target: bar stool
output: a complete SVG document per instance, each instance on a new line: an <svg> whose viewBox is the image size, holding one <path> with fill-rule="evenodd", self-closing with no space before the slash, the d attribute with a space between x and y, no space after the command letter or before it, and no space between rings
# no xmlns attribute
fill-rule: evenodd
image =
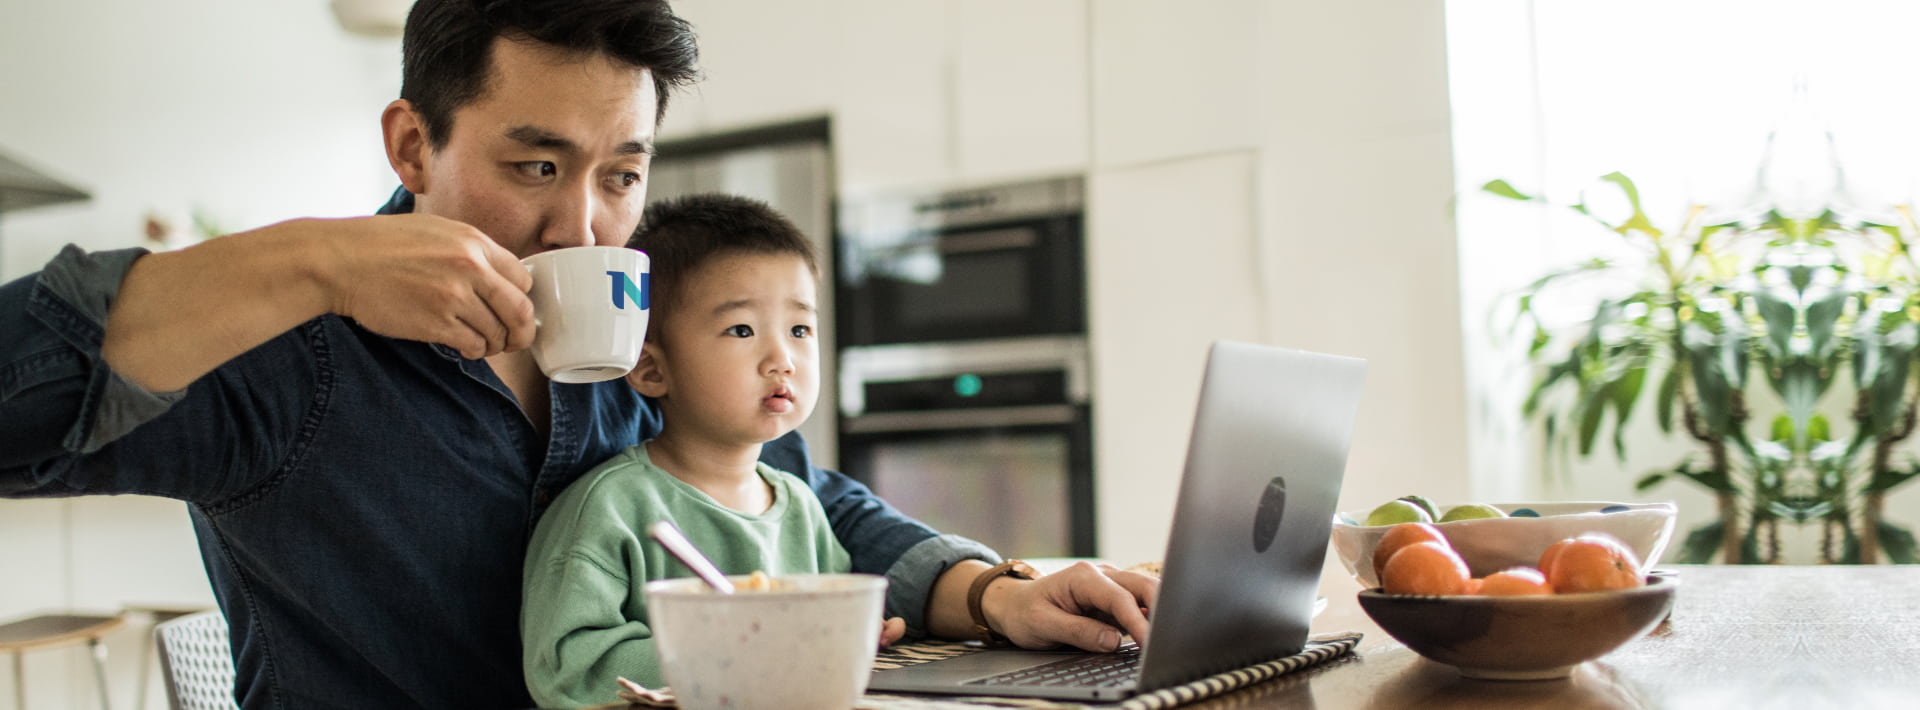
<svg viewBox="0 0 1920 710"><path fill-rule="evenodd" d="M107 649L101 642L101 637L123 625L127 621L123 612L110 615L56 614L37 615L0 625L0 652L12 653L17 710L25 710L25 680L23 654L28 651L60 647L84 642L90 647L102 709L107 710L109 706L105 668Z"/></svg>

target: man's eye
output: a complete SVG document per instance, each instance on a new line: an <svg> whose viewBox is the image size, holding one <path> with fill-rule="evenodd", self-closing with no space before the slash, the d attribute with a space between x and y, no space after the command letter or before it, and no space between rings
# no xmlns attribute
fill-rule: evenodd
<svg viewBox="0 0 1920 710"><path fill-rule="evenodd" d="M515 168L522 176L530 178L540 178L551 177L557 173L557 166L551 161L528 161L515 164Z"/></svg>
<svg viewBox="0 0 1920 710"><path fill-rule="evenodd" d="M809 326L805 325L796 325L792 327L791 336L797 338L805 338L812 337L813 333L813 329Z"/></svg>
<svg viewBox="0 0 1920 710"><path fill-rule="evenodd" d="M622 172L615 175L611 178L617 186L624 188L632 187L641 182L641 175L636 172Z"/></svg>
<svg viewBox="0 0 1920 710"><path fill-rule="evenodd" d="M725 331L727 335L733 337L746 338L754 336L753 330L749 325L742 324L732 326Z"/></svg>

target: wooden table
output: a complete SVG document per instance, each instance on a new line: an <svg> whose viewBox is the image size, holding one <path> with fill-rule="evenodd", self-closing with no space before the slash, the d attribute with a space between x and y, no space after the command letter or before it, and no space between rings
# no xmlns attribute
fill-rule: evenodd
<svg viewBox="0 0 1920 710"><path fill-rule="evenodd" d="M1345 577L1322 584L1330 607L1315 620L1314 633L1355 630L1368 634L1354 657L1190 707L1212 710L1266 708L1364 709L1421 708L1532 708L1574 710L1581 708L1890 708L1920 708L1920 566L1674 566L1682 581L1672 618L1651 634L1577 670L1571 678L1551 681L1485 681L1462 678L1452 668L1425 660L1398 644L1371 622L1356 602L1357 584Z"/></svg>

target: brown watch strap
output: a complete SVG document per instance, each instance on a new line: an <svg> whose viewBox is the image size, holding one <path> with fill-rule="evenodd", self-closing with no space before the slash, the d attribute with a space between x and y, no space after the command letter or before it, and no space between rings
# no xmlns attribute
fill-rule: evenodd
<svg viewBox="0 0 1920 710"><path fill-rule="evenodd" d="M1002 576L1012 576L1019 579L1036 580L1040 575L1034 568L1022 560L1009 559L983 572L972 581L967 598L967 607L973 623L973 630L978 639L989 646L1006 646L1011 644L1007 638L992 629L985 616L982 603L983 596L990 583Z"/></svg>

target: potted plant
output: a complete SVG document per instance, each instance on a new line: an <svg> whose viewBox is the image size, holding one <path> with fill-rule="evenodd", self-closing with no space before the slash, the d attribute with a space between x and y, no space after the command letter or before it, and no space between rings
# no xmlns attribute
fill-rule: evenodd
<svg viewBox="0 0 1920 710"><path fill-rule="evenodd" d="M1511 332L1530 338L1528 356L1539 372L1522 411L1541 425L1549 462L1557 451L1592 456L1609 424L1615 457L1627 458L1623 426L1647 398L1661 433L1686 437L1698 448L1681 460L1643 475L1635 485L1641 491L1679 480L1703 487L1716 498L1716 519L1688 532L1678 555L1685 562L1780 563L1782 526L1819 526L1819 558L1825 562L1915 561L1914 535L1883 517L1886 494L1920 475L1920 462L1898 450L1915 427L1914 353L1920 337L1920 267L1908 249L1916 232L1910 211L1897 211L1896 225L1858 219L1827 208L1807 216L1761 207L1752 219L1714 223L1705 207L1690 206L1676 225L1664 230L1645 214L1636 185L1623 174L1603 175L1602 186L1621 191L1629 210L1623 219L1605 220L1583 202L1569 206L1634 246L1635 260L1593 260L1544 275L1513 295ZM1536 300L1579 280L1596 278L1627 287L1624 294L1595 297L1590 318L1569 328L1541 320ZM1538 200L1497 179L1482 189L1513 200Z"/></svg>

